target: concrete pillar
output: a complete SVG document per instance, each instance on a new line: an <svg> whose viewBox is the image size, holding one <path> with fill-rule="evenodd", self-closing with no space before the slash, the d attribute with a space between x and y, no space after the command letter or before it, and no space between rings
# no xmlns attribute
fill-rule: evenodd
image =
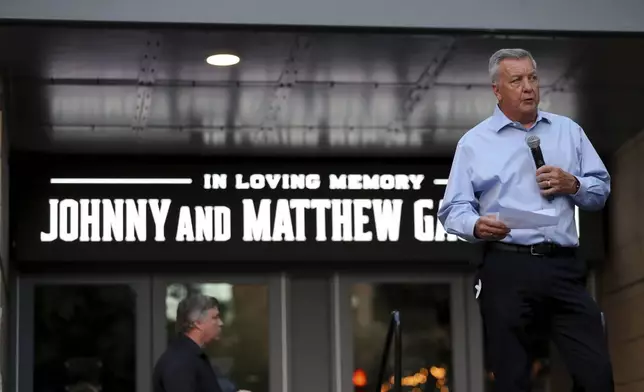
<svg viewBox="0 0 644 392"><path fill-rule="evenodd" d="M629 141L618 150L612 165L613 185L612 197L609 206L610 223L609 256L598 275L597 283L599 302L605 314L611 353L615 374L616 392L644 391L644 313L644 238L644 171L644 130L639 135Z"/></svg>

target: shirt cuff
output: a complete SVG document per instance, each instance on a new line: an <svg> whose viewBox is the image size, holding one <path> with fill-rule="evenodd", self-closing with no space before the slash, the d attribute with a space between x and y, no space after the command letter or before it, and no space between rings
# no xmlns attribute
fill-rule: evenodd
<svg viewBox="0 0 644 392"><path fill-rule="evenodd" d="M464 235L463 239L469 242L480 242L484 240L475 237L474 232L475 227L476 223L480 217L475 215L465 218L463 224L464 226L462 231Z"/></svg>
<svg viewBox="0 0 644 392"><path fill-rule="evenodd" d="M577 202L585 193L587 188L587 184L585 184L584 179L577 176L574 177L579 181L579 188L576 193L575 193L571 195Z"/></svg>

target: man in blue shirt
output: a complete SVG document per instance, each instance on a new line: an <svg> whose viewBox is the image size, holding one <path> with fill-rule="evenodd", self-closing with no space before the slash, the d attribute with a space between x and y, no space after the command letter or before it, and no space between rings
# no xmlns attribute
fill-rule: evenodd
<svg viewBox="0 0 644 392"><path fill-rule="evenodd" d="M587 210L601 210L610 194L610 175L582 128L569 118L539 110L539 82L536 63L531 54L523 49L502 49L490 57L489 69L494 94L498 102L493 114L465 134L458 142L444 198L438 216L447 231L468 241L485 243L485 254L477 272L475 293L480 305L491 369L495 376L495 390L501 392L529 391L530 343L534 338L538 322L547 326L577 385L585 391L605 392L614 390L611 360L604 336L601 311L584 286L588 268L577 256L578 238L574 216L574 206ZM505 225L496 215L501 206L526 211L555 210L559 223L550 227L514 229ZM545 165L537 168L526 141L533 134L540 139Z"/></svg>

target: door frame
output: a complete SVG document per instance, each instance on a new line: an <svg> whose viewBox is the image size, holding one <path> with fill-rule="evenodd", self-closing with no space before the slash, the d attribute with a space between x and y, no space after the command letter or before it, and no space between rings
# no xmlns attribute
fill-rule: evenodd
<svg viewBox="0 0 644 392"><path fill-rule="evenodd" d="M353 358L353 334L351 302L350 298L351 286L356 283L433 283L450 284L450 312L454 376L452 385L450 389L457 391L467 390L473 392L483 392L482 383L473 378L475 372L480 371L478 355L476 351L482 342L477 338L479 325L471 320L476 309L471 303L470 277L463 273L423 274L404 272L403 273L379 274L375 273L363 274L335 274L333 281L333 315L332 319L333 325L334 380L336 392L353 392L352 376L354 367ZM401 320L404 329L404 313Z"/></svg>
<svg viewBox="0 0 644 392"><path fill-rule="evenodd" d="M125 276L109 276L68 274L64 275L49 276L41 275L36 276L26 275L16 276L15 281L16 292L14 304L17 313L13 319L13 326L15 333L15 344L14 342L16 364L15 369L15 392L33 392L33 378L34 344L33 340L34 326L34 288L38 285L97 285L118 284L131 286L136 296L135 330L136 391L151 391L151 341L149 332L151 325L150 294L151 282L150 278L129 275Z"/></svg>
<svg viewBox="0 0 644 392"><path fill-rule="evenodd" d="M152 346L150 351L152 356L152 364L156 361L167 347L166 314L166 289L168 284L190 282L240 284L261 284L266 285L268 290L269 340L269 392L288 392L289 355L288 357L289 343L287 328L287 302L288 280L284 274L256 275L241 275L208 273L210 274L153 274L151 294Z"/></svg>

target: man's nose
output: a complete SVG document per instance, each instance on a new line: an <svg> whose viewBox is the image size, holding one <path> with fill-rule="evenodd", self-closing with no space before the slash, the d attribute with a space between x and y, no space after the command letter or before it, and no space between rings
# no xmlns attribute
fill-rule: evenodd
<svg viewBox="0 0 644 392"><path fill-rule="evenodd" d="M534 87L531 82L529 78L525 78L522 83L523 89L524 91L529 92L533 91L534 89Z"/></svg>

